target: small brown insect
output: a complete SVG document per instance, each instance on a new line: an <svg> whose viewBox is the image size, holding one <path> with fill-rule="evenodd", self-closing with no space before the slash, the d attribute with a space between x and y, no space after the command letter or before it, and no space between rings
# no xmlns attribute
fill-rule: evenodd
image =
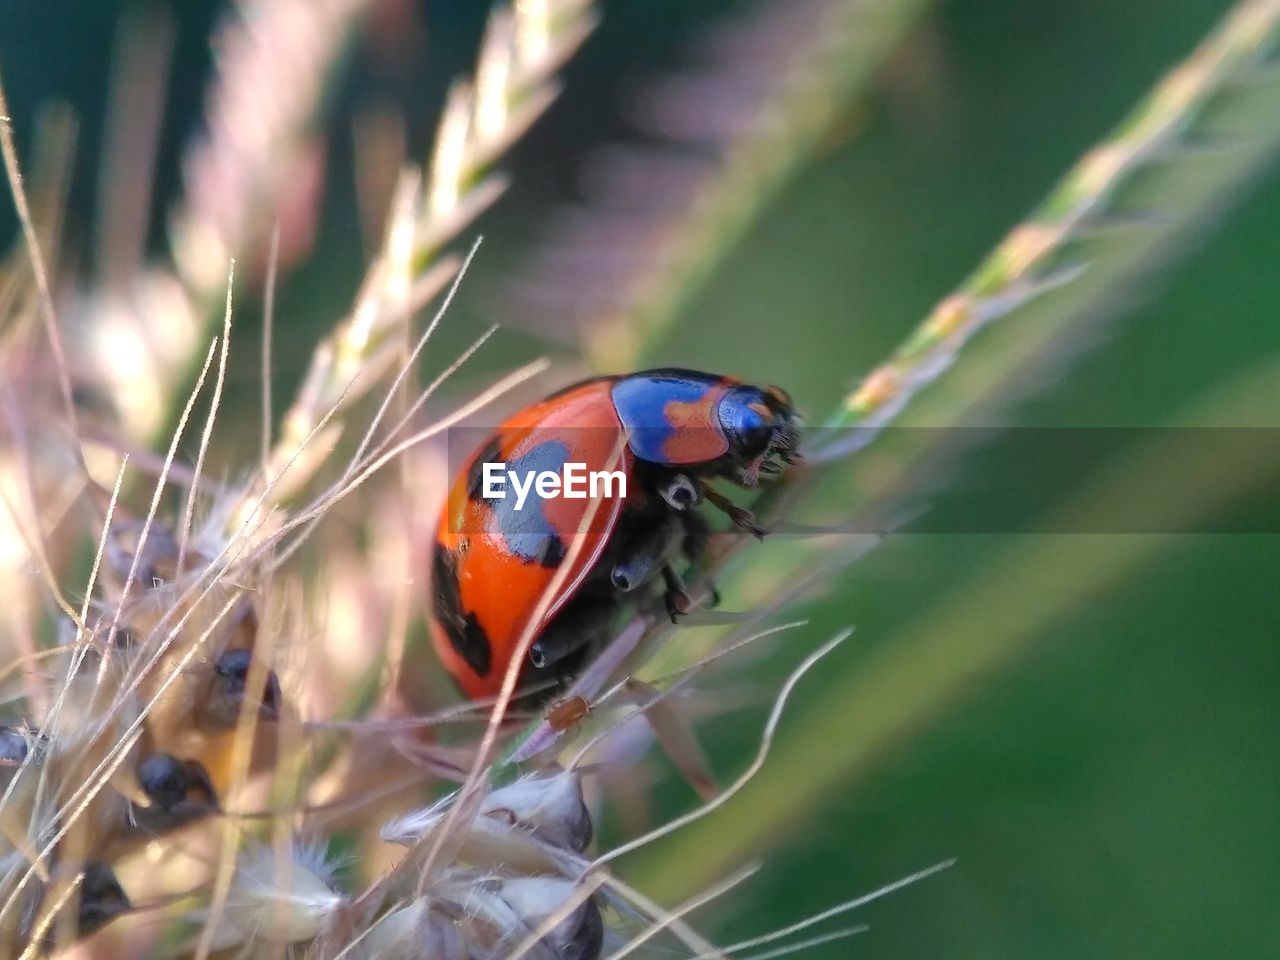
<svg viewBox="0 0 1280 960"><path fill-rule="evenodd" d="M551 706L546 715L546 721L556 733L564 733L583 720L590 712L590 705L583 697L575 695L560 701Z"/></svg>

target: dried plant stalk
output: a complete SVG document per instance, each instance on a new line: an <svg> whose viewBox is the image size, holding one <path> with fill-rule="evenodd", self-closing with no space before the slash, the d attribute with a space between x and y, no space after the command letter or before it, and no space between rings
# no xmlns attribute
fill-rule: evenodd
<svg viewBox="0 0 1280 960"><path fill-rule="evenodd" d="M172 250L178 274L199 305L206 306L220 294L228 260L259 257L274 219L280 216L286 193L301 184L305 154L311 149L311 129L335 63L369 4L367 0L239 0L236 20L227 23L214 45L218 53L219 80L210 91L207 113L208 133L199 138L185 160L185 195L171 220Z"/></svg>
<svg viewBox="0 0 1280 960"><path fill-rule="evenodd" d="M1174 252L1170 247L1192 227L1215 215L1280 144L1280 68L1271 56L1277 41L1280 6L1275 0L1244 0L1185 62L1168 74L1107 139L1086 154L1024 223L1016 226L958 289L943 299L885 363L875 369L824 424L833 430L886 424L914 394L945 371L967 340L984 325L1006 318L1013 323L1021 311L1041 307L1046 333L1058 333L1066 322L1115 300L1127 281L1138 278L1143 267ZM870 429L861 431L860 443L874 435ZM1194 168L1194 178L1180 175Z"/></svg>
<svg viewBox="0 0 1280 960"><path fill-rule="evenodd" d="M440 255L442 248L502 194L506 178L492 170L497 159L556 98L555 72L589 35L595 17L587 0L543 0L498 7L491 16L473 79L454 84L438 127L433 157L424 175L412 170L401 175L383 244L366 277L352 311L317 347L301 391L284 417L282 434L265 463L264 481L278 481L288 466L289 477L277 487L280 500L299 488L319 465L318 460L302 460L302 447L325 418L330 433L311 449L327 452L340 427L340 413L365 394L407 349L405 330L409 319L442 292L461 268L460 258Z"/></svg>
<svg viewBox="0 0 1280 960"><path fill-rule="evenodd" d="M284 221L287 249L296 255L310 246L311 212L318 203L323 172L323 148L314 128L329 78L368 5L368 0L240 0L215 41L218 75L208 94L207 130L198 136L184 159L184 194L170 215L171 268L160 265L123 275L145 226L139 210L115 209L112 214L125 228L121 249L98 251L106 271L103 288L82 299L78 307L85 329L77 373L110 399L116 424L131 442L151 443L173 413L166 405L188 377L207 328L218 312L228 262L239 259L243 274L257 275L273 223ZM158 83L167 58L162 54L142 66L142 76L126 70L120 80L144 87ZM144 144L126 140L109 159L118 164L134 158L143 171L153 162ZM163 28L154 26L147 50L133 54L146 62L152 49L168 42ZM111 169L111 180L135 180L138 169ZM115 119L127 128L137 117L120 114ZM135 206L147 198L136 190L128 194ZM154 131L142 129L141 140L154 139ZM160 119L153 104L151 122Z"/></svg>

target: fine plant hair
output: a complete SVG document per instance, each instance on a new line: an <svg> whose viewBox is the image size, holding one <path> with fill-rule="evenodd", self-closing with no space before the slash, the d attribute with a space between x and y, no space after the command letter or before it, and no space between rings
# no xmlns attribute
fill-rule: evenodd
<svg viewBox="0 0 1280 960"><path fill-rule="evenodd" d="M0 278L1 576L7 592L0 633L0 957L249 957L593 960L656 951L694 957L771 958L862 932L843 915L951 865L945 860L869 892L823 890L812 915L724 946L689 920L756 872L758 854L843 774L985 662L1010 654L1020 635L996 636L881 719L866 711L899 650L868 672L857 694L801 705L797 734L778 727L809 671L851 635L816 636L802 620L771 626L780 612L875 547L883 537L813 536L800 542L743 616L708 612L687 631L641 608L568 691L586 710L572 729L532 715L515 734L505 724L522 656L513 659L497 702L424 710L413 698L408 650L416 616L412 586L444 487L441 433L545 372L547 360L516 368L444 410L438 394L491 335L484 332L423 386L415 370L482 248L466 230L504 191L501 156L556 98L558 70L589 35L599 12L586 0L527 0L492 12L472 76L451 88L426 165L391 156L385 221L360 288L313 352L302 386L277 418L270 406L276 283L298 245L281 220L282 195L307 166L324 90L368 6L358 0L244 0L225 30L207 129L188 150L186 188L171 212L170 255L155 264L125 255L87 292L60 273L56 228L61 166L19 157L0 86L0 148L22 235ZM878 431L979 348L978 329L1035 327L996 358L994 376L946 406L955 423L983 404L1011 402L1026 362L1064 363L1079 329L1213 217L1280 144L1276 43L1280 0L1245 0L1021 226L820 424L802 465L752 502L766 520L794 519ZM841 101L858 94L923 3L824 1L790 24L792 46L758 77L783 127L710 129L721 148L695 181L706 223L676 222L668 286L612 315L574 317L582 355L634 362L667 329L692 290L784 180L801 167ZM703 678L784 635L803 648L775 691L753 757L707 759L695 734ZM691 810L600 849L595 838L600 805L642 760L633 745L657 741L700 798ZM227 379L238 305L236 277L265 275L262 427L255 433L226 423ZM750 571L747 537L717 536L690 594L702 599ZM632 879L658 875L668 836L702 853L681 863L659 904L611 868L625 859ZM777 2L722 49L725 76L786 21ZM796 774L831 724L859 732L841 768ZM812 73L798 95L789 78L816 49L842 64ZM1190 155L1201 170L1197 191L1161 192ZM158 24L158 44L135 65L144 75L162 69L167 25ZM145 344L143 368L124 371L120 345ZM1137 191L1153 209L1135 216L1125 191ZM882 28L868 37L856 28L865 14ZM264 105L251 94L265 85L279 96ZM140 377L153 406L135 402Z"/></svg>

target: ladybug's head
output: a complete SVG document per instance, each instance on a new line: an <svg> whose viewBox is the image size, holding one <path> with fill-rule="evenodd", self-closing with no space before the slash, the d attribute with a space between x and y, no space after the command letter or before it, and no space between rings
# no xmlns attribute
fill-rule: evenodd
<svg viewBox="0 0 1280 960"><path fill-rule="evenodd" d="M799 419L789 396L778 387L762 387L743 384L731 387L719 402L717 414L720 425L730 446L730 457L737 466L735 480L752 487L760 476L771 477L780 474L786 465L794 463L797 457Z"/></svg>

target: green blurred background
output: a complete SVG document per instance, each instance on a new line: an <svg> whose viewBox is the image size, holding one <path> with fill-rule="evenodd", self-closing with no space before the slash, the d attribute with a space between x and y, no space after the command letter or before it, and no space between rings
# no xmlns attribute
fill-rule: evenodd
<svg viewBox="0 0 1280 960"><path fill-rule="evenodd" d="M634 859L629 873L659 897L708 881L701 844L733 844L757 828L774 843L764 872L726 900L710 924L727 939L763 931L941 860L957 858L952 869L855 913L873 929L854 941L814 948L811 957L1263 957L1280 950L1280 750L1280 539L1273 535L1081 536L896 535L806 610L814 625L780 645L751 674L763 684L840 626L856 623L856 637L804 683L778 749L794 760L689 837L678 836ZM647 359L737 373L787 385L805 410L824 411L897 343L1136 101L1212 27L1227 5L1209 0L1159 4L1105 0L952 0L934 5L824 149L767 210ZM1110 311L1084 351L1003 413L1021 425L1147 426L1186 422L1230 394L1233 422L1279 426L1280 292L1276 268L1280 165L1183 256ZM623 106L646 81L683 62L703 28L749 9L747 3L609 2L600 30L569 68L563 98L502 166L516 176L512 193L479 225L488 240L440 343L459 347L490 321L494 293L520 268L548 215L574 196L582 161L593 148L629 136ZM444 83L471 63L486 5L459 0L424 5L425 58L410 69L388 69L357 47L333 89L331 188L316 254L283 291L280 397L297 383L313 338L340 316L363 269L350 179L353 108L375 97L404 106L417 155L424 153ZM111 35L124 2L6 0L0 11L0 56L21 147L30 141L34 108L57 97L71 101L83 119L71 205L73 245L91 223ZM174 195L182 139L199 124L217 3L189 0L171 5L179 36L158 187L162 198ZM860 703L838 714L829 705L864 696L867 678L890 677L897 691L930 690L936 664L974 663L890 724L853 727ZM710 724L711 752L726 777L754 750L757 725L738 715ZM485 362L494 370L541 349L528 335L507 333ZM242 324L243 382L253 379L253 317ZM688 791L674 781L657 788L664 809L684 809ZM954 482L993 467L979 454L964 461ZM927 643L928 656L893 658Z"/></svg>

